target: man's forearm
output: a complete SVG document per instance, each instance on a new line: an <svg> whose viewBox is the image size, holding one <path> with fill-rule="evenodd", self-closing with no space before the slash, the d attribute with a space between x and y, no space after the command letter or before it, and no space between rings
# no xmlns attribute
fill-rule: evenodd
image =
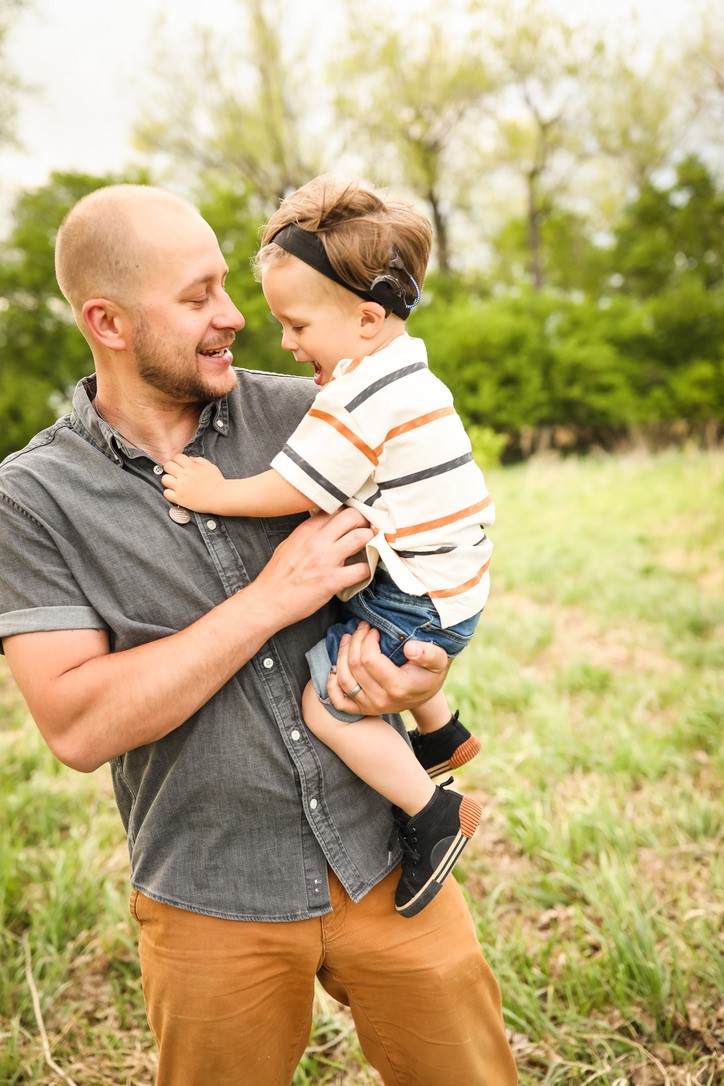
<svg viewBox="0 0 724 1086"><path fill-rule="evenodd" d="M251 585L183 630L153 642L115 653L107 652L107 636L99 631L84 631L97 647L79 664L70 655L67 666L48 685L35 688L31 682L22 682L23 661L14 654L11 637L6 648L9 660L45 740L61 762L87 773L115 756L157 740L184 723L232 677L284 623L278 611L266 609ZM68 638L66 630L29 637L43 637L52 650L53 639Z"/></svg>
<svg viewBox="0 0 724 1086"><path fill-rule="evenodd" d="M19 634L4 639L5 652L13 674L48 745L62 762L83 771L90 771L116 755L157 740L185 722L241 668L275 632L313 613L338 591L360 581L369 571L365 563L344 564L366 544L372 534L358 513L347 508L334 516L322 515L307 520L280 545L256 580L183 630L154 642L111 654L106 633L96 630L56 631Z"/></svg>

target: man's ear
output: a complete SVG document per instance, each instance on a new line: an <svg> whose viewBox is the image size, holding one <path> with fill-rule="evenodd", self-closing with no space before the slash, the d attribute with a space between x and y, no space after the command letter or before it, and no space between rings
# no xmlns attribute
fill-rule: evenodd
<svg viewBox="0 0 724 1086"><path fill-rule="evenodd" d="M371 301L363 300L359 305L360 334L365 338L370 338L377 334L385 320L387 315L383 306L378 303Z"/></svg>
<svg viewBox="0 0 724 1086"><path fill-rule="evenodd" d="M82 309L82 318L92 338L101 345L110 350L118 351L125 350L127 346L127 320L125 312L115 303L103 298L94 298L85 302Z"/></svg>

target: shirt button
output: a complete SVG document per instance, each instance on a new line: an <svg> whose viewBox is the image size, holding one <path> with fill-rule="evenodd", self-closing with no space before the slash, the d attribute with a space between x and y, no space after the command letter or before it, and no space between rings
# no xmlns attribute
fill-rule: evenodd
<svg viewBox="0 0 724 1086"><path fill-rule="evenodd" d="M270 657L266 657L262 662L264 668L268 670L274 668L274 660Z"/></svg>
<svg viewBox="0 0 724 1086"><path fill-rule="evenodd" d="M300 734L299 730L295 729L291 731L291 736L292 740L296 742L300 739Z"/></svg>
<svg viewBox="0 0 724 1086"><path fill-rule="evenodd" d="M158 464L154 466L153 470L154 474L158 475L162 475L164 470L162 466Z"/></svg>
<svg viewBox="0 0 724 1086"><path fill-rule="evenodd" d="M223 420L218 418L215 422L215 424L216 428L220 430L224 428L225 424Z"/></svg>
<svg viewBox="0 0 724 1086"><path fill-rule="evenodd" d="M217 526L217 522L213 520L208 520L206 523L207 528L211 531L215 530Z"/></svg>
<svg viewBox="0 0 724 1086"><path fill-rule="evenodd" d="M315 811L318 805L318 802L315 798L310 801L310 809Z"/></svg>

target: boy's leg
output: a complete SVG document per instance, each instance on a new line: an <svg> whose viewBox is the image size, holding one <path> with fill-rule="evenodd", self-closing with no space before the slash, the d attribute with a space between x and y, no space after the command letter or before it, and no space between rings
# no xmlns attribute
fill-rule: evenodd
<svg viewBox="0 0 724 1086"><path fill-rule="evenodd" d="M506 1038L498 986L481 952L467 906L455 879L449 879L431 905L413 919L400 919L393 906L397 872L393 872L355 905L332 874L329 881L335 913L324 919L325 955L319 977L328 993L351 1007L363 1051L388 1086L447 1086L455 1082L467 1086L513 1086L517 1081L514 1060Z"/></svg>
<svg viewBox="0 0 724 1086"><path fill-rule="evenodd" d="M133 890L130 910L140 926L139 950L148 1020L159 1047L158 1086L236 1086L243 1081L257 1086L284 1086L290 1082L308 1041L312 1019L314 977L322 954L321 921L314 919L282 923L234 921L204 916L158 903Z"/></svg>
<svg viewBox="0 0 724 1086"><path fill-rule="evenodd" d="M312 684L308 683L302 698L302 712L306 724L315 736L338 755L343 762L358 776L392 803L410 815L416 814L426 806L435 792L435 786L401 735L379 717L363 717L351 723L333 717L320 701Z"/></svg>
<svg viewBox="0 0 724 1086"><path fill-rule="evenodd" d="M419 733L425 735L433 733L446 725L452 716L444 691L441 690L426 702L411 711L412 715L415 720Z"/></svg>
<svg viewBox="0 0 724 1086"><path fill-rule="evenodd" d="M342 759L351 770L393 804L395 828L390 840L390 849L396 837L403 851L402 870L394 903L397 911L407 917L412 917L427 906L438 893L478 825L482 811L480 804L468 797L463 797L435 786L402 737L381 718L362 717L349 723L332 716L320 702L311 683L305 689L302 700L303 717L310 730Z"/></svg>

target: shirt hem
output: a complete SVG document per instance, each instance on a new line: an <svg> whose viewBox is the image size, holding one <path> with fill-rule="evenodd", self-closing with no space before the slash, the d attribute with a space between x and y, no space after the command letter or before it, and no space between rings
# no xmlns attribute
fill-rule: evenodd
<svg viewBox="0 0 724 1086"><path fill-rule="evenodd" d="M315 918L332 913L332 907L329 901L318 908L298 913L285 913L277 915L237 913L192 905L187 902L182 902L153 892L143 885L131 879L131 886L150 899L163 904L199 915L234 921L259 922L271 923L278 922L295 922ZM346 890L355 905L393 871L400 861L399 857L368 881L370 882L363 891L353 894ZM339 874L335 873L344 887L344 882Z"/></svg>

